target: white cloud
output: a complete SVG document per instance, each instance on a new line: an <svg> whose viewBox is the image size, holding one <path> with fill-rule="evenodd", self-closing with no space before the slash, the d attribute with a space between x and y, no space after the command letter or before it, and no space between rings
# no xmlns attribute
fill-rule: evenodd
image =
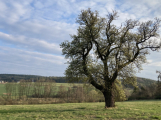
<svg viewBox="0 0 161 120"><path fill-rule="evenodd" d="M56 44L47 42L48 41L31 38L28 38L24 36L14 36L10 35L0 32L0 37L1 41L6 42L10 44L12 44L16 46L19 46L23 48L32 50L40 52L53 53L60 54L61 52L60 46Z"/></svg>
<svg viewBox="0 0 161 120"><path fill-rule="evenodd" d="M4 24L0 25L0 27L11 34L18 35L22 35L27 36L33 38L44 39L48 41L53 41L59 43L65 40L66 39L70 39L69 34L74 33L77 25L75 24L71 24L59 22L47 20L38 21L36 20L33 20L29 21L19 22L15 24ZM5 22L4 20L3 22Z"/></svg>
<svg viewBox="0 0 161 120"><path fill-rule="evenodd" d="M147 18L153 19L155 17L161 17L159 8L161 7L161 5L159 0L152 0L154 1L148 0L134 0L136 1L128 0L124 0L124 2L118 2L120 3L119 6L120 10L124 12L126 12L130 14L134 14L136 17L137 18L139 19L144 18L144 19ZM155 15L152 13L156 12L156 14Z"/></svg>
<svg viewBox="0 0 161 120"><path fill-rule="evenodd" d="M157 70L161 71L161 52L151 52L151 54L147 56L147 59L149 63L147 63L143 64L143 70L139 73L136 75L138 76L151 79L156 80L157 80L157 78L158 74L156 74L156 70Z"/></svg>
<svg viewBox="0 0 161 120"><path fill-rule="evenodd" d="M7 73L7 70L10 69L8 72L9 73L14 73L19 74L20 71L20 74L31 74L42 75L53 76L51 75L58 76L63 75L66 65L64 65L65 61L64 57L60 56L53 55L49 54L46 54L34 52L21 50L13 48L4 47L0 47L0 59L1 57L0 65L2 69L1 68L0 73ZM41 71L40 73L36 71ZM14 71L11 71L12 70ZM27 72L24 72L25 71Z"/></svg>
<svg viewBox="0 0 161 120"><path fill-rule="evenodd" d="M27 19L29 16L31 11L31 7L27 5L29 5L31 1L32 0L25 1L27 2L17 1L17 0L13 2L14 1L10 0L6 1L0 2L1 6L2 6L1 11L2 12L4 13L0 15L2 21L5 20L6 20L5 22L9 24L13 24L20 20L21 18L21 20L23 19Z"/></svg>

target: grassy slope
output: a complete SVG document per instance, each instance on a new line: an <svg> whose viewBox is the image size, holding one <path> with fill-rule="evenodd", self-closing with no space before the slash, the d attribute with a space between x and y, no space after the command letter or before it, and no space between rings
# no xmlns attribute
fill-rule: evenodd
<svg viewBox="0 0 161 120"><path fill-rule="evenodd" d="M79 120L92 119L90 120L97 119L103 120L114 119L118 119L122 120L122 119L126 120L137 119L150 119L148 120L155 119L161 119L161 113L160 115L161 107L161 101L132 101L128 102L117 102L116 105L118 105L114 108L106 109L104 109L104 103L76 103L56 104L35 105L5 105L7 106L1 105L0 108L0 119L3 120L22 120L20 119L27 120L34 120L39 119L52 120L50 119L56 120L60 120L64 119L69 120L75 119Z"/></svg>

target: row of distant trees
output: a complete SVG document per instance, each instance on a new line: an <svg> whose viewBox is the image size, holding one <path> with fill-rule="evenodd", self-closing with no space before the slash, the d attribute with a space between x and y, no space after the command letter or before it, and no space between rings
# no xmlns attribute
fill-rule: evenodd
<svg viewBox="0 0 161 120"><path fill-rule="evenodd" d="M57 77L53 76L51 77L47 77L32 75L25 75L11 74L0 74L0 81L10 82L14 82L12 81L17 82L21 80L31 80L35 82L36 81L41 79L45 79L48 80L49 79L54 81L58 83L65 83L68 81L64 78L66 77Z"/></svg>
<svg viewBox="0 0 161 120"><path fill-rule="evenodd" d="M0 104L37 104L56 103L69 103L75 102L73 103L82 102L104 102L104 98L102 93L89 84L66 84L60 85L49 79L45 79L41 78L41 79L34 82L31 81L33 80L21 80L19 83L15 82L9 82L5 84L6 92L1 96L0 97ZM117 83L115 85L115 101L122 101L126 100L125 92L124 91L120 82L118 80Z"/></svg>

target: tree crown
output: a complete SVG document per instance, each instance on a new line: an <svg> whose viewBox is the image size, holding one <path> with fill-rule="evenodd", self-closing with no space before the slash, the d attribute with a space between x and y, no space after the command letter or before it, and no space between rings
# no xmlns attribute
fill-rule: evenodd
<svg viewBox="0 0 161 120"><path fill-rule="evenodd" d="M84 80L90 83L97 88L101 90L107 88L109 84L113 82L118 78L122 79L126 83L134 84L135 78L136 68L141 71L141 65L146 62L146 55L150 53L150 50L157 51L161 48L161 44L158 32L160 21L161 20L157 18L153 21L150 20L146 22L140 22L137 20L131 20L133 19L126 20L124 24L118 27L112 23L118 18L118 12L114 11L108 14L106 18L100 17L98 11L92 12L91 9L86 10L82 10L76 21L76 22L80 24L76 35L71 35L72 42L66 41L60 44L63 54L68 60L69 65L65 73L68 79L77 80Z"/></svg>

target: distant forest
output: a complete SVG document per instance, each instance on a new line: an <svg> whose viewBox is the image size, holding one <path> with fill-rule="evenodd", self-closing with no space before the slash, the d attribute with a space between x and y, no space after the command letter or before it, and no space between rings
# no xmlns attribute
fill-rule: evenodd
<svg viewBox="0 0 161 120"><path fill-rule="evenodd" d="M43 78L44 79L48 79L56 82L57 83L65 83L69 82L64 78L66 77L57 77L51 76L53 77L48 77L33 75L27 75L11 74L0 74L0 81L11 82L17 82L21 80L30 80L35 81ZM137 77L138 86L148 86L155 83L157 82L154 80L149 79L145 78ZM132 87L130 86L125 86L128 87Z"/></svg>
<svg viewBox="0 0 161 120"><path fill-rule="evenodd" d="M0 74L0 81L11 82L17 82L21 80L29 80L36 81L43 78L44 79L49 79L54 81L58 83L67 83L67 79L66 81L65 77L57 77L51 76L53 77L48 77L33 75L26 75L12 74Z"/></svg>

